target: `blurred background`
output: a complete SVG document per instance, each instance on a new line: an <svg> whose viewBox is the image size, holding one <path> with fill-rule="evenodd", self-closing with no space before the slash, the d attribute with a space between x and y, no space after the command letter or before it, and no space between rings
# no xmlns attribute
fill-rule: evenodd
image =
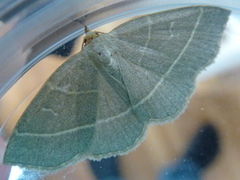
<svg viewBox="0 0 240 180"><path fill-rule="evenodd" d="M67 2L56 0L51 2L46 0L35 4L28 1L16 1L12 3L1 1L0 6L0 49L1 54L0 61L0 129L0 180L5 180L30 179L44 179L48 180L67 179L71 180L80 179L86 180L96 179L87 160L53 175L45 175L34 172L25 172L16 167L12 168L2 164L3 155L7 141L16 123L28 104L48 77L68 58L81 50L82 37L76 38L83 33L82 24L72 21L78 19L93 29L101 25L107 24L96 29L98 31L107 32L126 20L116 20L142 14L187 5L204 4L204 1L195 2L187 1L183 4L176 4L175 0L170 3L164 1L160 3L156 1L133 1L129 4L125 1L93 1L89 4L85 1L69 1L69 7L59 7ZM187 109L177 120L172 123L149 127L146 140L134 151L126 155L119 157L119 170L124 178L128 180L155 180L159 170L178 160L187 149L189 143L200 127L208 122L217 129L220 139L220 151L213 163L204 171L203 179L239 179L240 173L240 60L240 5L233 1L221 2L209 4L226 7L233 11L222 40L221 50L214 63L199 76L196 92L191 99ZM55 4L57 11L46 11ZM49 16L48 22L42 18L44 13ZM73 5L77 9L70 9ZM63 16L71 11L70 15ZM66 45L59 49L64 44Z"/></svg>

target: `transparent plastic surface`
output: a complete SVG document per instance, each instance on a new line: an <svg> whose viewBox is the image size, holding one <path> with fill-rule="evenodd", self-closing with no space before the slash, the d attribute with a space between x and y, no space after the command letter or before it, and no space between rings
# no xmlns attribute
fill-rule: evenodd
<svg viewBox="0 0 240 180"><path fill-rule="evenodd" d="M28 85L31 81L23 83L19 86L25 86L24 94L20 99L12 98L15 103L13 108L4 101L4 95L17 81L21 77L38 62L60 46L73 39L83 34L83 24L87 24L90 29L94 29L102 25L121 19L168 9L190 5L210 5L223 7L231 10L235 19L240 20L239 16L240 2L234 0L230 1L182 1L180 3L176 0L169 1L149 0L95 0L91 1L77 0L48 0L36 1L24 0L20 1L0 1L0 52L1 56L0 61L0 112L4 112L8 111L8 113L0 119L1 135L3 139L7 140L14 126L25 107L21 107L22 102L28 97L33 96L35 92L51 73L45 76L33 86ZM90 175L87 177L83 177L83 174L90 174L91 172L86 173L88 165L86 161L77 167L71 167L55 175L48 175L47 179L52 179L56 178L61 179L87 179ZM19 170L21 175L14 177L17 173L12 167L11 180L24 179L43 179L45 175L34 171L25 171ZM47 63L43 65L43 69L48 68L45 66L53 66L55 70L63 61L56 60L56 64ZM236 68L239 64L240 58L238 57L230 63L236 63ZM229 58L232 49L226 53L224 59ZM236 37L240 36L238 31L231 32L231 34L236 33ZM232 69L224 64L222 69ZM125 172L127 177L130 177L129 170ZM230 46L226 45L221 49L226 49ZM40 71L38 76L43 76ZM127 161L123 161L122 164L126 164ZM15 116L16 111L20 112ZM80 170L82 173L75 173ZM240 47L238 43L235 47ZM218 72L220 68L215 68ZM8 128L8 123L12 125Z"/></svg>

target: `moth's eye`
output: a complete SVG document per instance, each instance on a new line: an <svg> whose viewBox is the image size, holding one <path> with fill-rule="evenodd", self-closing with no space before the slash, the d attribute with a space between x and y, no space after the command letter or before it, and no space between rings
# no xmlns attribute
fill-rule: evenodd
<svg viewBox="0 0 240 180"><path fill-rule="evenodd" d="M102 55L100 51L98 54L100 57Z"/></svg>

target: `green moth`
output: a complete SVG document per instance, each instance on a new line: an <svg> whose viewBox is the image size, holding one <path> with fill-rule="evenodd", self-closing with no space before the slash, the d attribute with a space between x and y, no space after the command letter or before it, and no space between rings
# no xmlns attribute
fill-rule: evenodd
<svg viewBox="0 0 240 180"><path fill-rule="evenodd" d="M4 158L4 163L29 168L45 171L57 171L87 158L97 160L108 157L125 154L137 147L144 138L147 127L151 124L161 124L173 121L183 112L195 88L195 80L198 74L212 62L218 53L223 32L231 11L222 8L207 6L192 6L146 15L127 22L117 27L107 34L100 34L92 31L86 32L85 45L82 51L72 57L61 66L48 80L33 100L21 117L16 126L8 143Z"/></svg>

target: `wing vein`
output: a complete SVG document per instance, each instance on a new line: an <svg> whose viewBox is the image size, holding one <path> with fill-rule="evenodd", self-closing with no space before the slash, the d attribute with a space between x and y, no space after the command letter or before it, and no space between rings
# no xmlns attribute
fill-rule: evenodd
<svg viewBox="0 0 240 180"><path fill-rule="evenodd" d="M112 121L117 118L127 115L131 110L131 108L128 108L127 110L123 112L118 114L118 115L107 118L106 119L96 120L96 122L91 124L80 126L74 128L59 132L55 133L46 134L30 133L20 133L16 131L14 132L16 133L20 136L36 136L43 137L56 136L65 134L77 131L82 129L91 128L95 126L97 124L106 123L110 121Z"/></svg>
<svg viewBox="0 0 240 180"><path fill-rule="evenodd" d="M148 15L147 20L149 23L148 30L147 41L146 42L142 53L141 56L138 61L138 66L140 64L142 59L145 54L145 52L148 46L149 42L151 38L151 34L152 24L151 26L152 22L151 19Z"/></svg>

